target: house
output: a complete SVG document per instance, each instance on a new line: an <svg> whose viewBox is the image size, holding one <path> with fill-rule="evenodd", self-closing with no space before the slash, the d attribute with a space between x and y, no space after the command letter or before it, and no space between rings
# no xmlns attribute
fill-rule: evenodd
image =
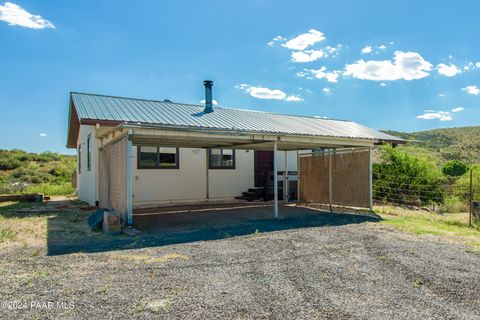
<svg viewBox="0 0 480 320"><path fill-rule="evenodd" d="M369 150L373 145L386 142L401 143L400 139L350 121L325 119L320 117L288 115L218 107L212 105L212 81L206 80L205 84L205 105L196 105L173 102L168 100L157 101L72 92L70 97L67 147L77 149L78 162L77 175L77 190L79 199L89 203L111 208L124 214L125 223L132 224L132 210L137 207L182 203L231 200L256 187L264 187L268 181L268 172L278 172L272 176L275 209L278 215L279 173L283 174L283 194L285 198L296 196L293 188L288 189L297 178L297 163L302 155L311 155L312 150L321 153L330 150L362 148ZM364 158L364 167L368 172L361 180L371 186L371 171L366 166L371 165L371 160ZM371 203L371 189L368 194ZM312 174L305 174L305 179Z"/></svg>

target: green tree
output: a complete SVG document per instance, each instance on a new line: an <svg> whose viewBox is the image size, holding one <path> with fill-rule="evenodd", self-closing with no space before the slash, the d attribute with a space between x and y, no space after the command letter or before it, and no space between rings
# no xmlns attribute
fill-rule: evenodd
<svg viewBox="0 0 480 320"><path fill-rule="evenodd" d="M451 161L446 162L442 169L443 174L450 176L456 177L461 176L467 172L468 168L466 164L459 160L451 160Z"/></svg>
<svg viewBox="0 0 480 320"><path fill-rule="evenodd" d="M444 191L442 190L443 176L435 164L425 158L412 156L395 148L390 145L386 145L381 150L381 162L373 165L373 194L376 200L383 199L387 201L408 204L422 205L434 203L443 203L444 197Z"/></svg>
<svg viewBox="0 0 480 320"><path fill-rule="evenodd" d="M461 198L467 200L469 199L470 187L470 171L468 170L467 174L465 174L458 179L455 183L454 188L456 195ZM476 164L471 166L472 172L472 182L473 196L474 200L480 200L480 164Z"/></svg>

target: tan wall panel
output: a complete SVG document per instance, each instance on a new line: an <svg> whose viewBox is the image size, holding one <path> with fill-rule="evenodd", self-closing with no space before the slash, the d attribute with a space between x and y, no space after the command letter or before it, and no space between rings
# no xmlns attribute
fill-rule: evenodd
<svg viewBox="0 0 480 320"><path fill-rule="evenodd" d="M369 198L369 150L364 150L360 151L345 152L329 155L312 155L300 157L299 175L300 175L300 201L329 204L329 162L331 156L332 198L332 204L335 205L359 207L369 207L370 203Z"/></svg>

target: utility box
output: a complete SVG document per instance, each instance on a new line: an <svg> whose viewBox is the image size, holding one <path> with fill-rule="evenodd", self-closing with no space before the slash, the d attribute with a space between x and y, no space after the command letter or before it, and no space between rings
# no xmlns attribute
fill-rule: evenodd
<svg viewBox="0 0 480 320"><path fill-rule="evenodd" d="M472 217L474 221L480 221L480 201L474 200L476 201L472 201Z"/></svg>
<svg viewBox="0 0 480 320"><path fill-rule="evenodd" d="M106 210L104 211L103 222L103 230L104 234L111 235L117 235L121 233L121 220L120 216L117 212L113 211Z"/></svg>

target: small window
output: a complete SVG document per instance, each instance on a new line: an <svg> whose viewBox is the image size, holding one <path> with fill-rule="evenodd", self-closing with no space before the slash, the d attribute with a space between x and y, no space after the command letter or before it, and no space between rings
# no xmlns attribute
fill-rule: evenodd
<svg viewBox="0 0 480 320"><path fill-rule="evenodd" d="M81 171L81 158L82 158L81 156L82 152L81 148L81 144L79 144L78 147L78 160L77 158L78 166L78 172L80 175Z"/></svg>
<svg viewBox="0 0 480 320"><path fill-rule="evenodd" d="M144 146L140 146L136 148L138 149L137 154L138 159L137 164L138 169L157 169L161 168L165 169L169 168L174 169L178 169L179 165L178 148L174 147L158 147Z"/></svg>
<svg viewBox="0 0 480 320"><path fill-rule="evenodd" d="M209 149L209 169L235 169L235 150L231 149Z"/></svg>
<svg viewBox="0 0 480 320"><path fill-rule="evenodd" d="M91 135L89 134L87 138L87 170L90 171L91 169L91 156L92 150L91 139Z"/></svg>

